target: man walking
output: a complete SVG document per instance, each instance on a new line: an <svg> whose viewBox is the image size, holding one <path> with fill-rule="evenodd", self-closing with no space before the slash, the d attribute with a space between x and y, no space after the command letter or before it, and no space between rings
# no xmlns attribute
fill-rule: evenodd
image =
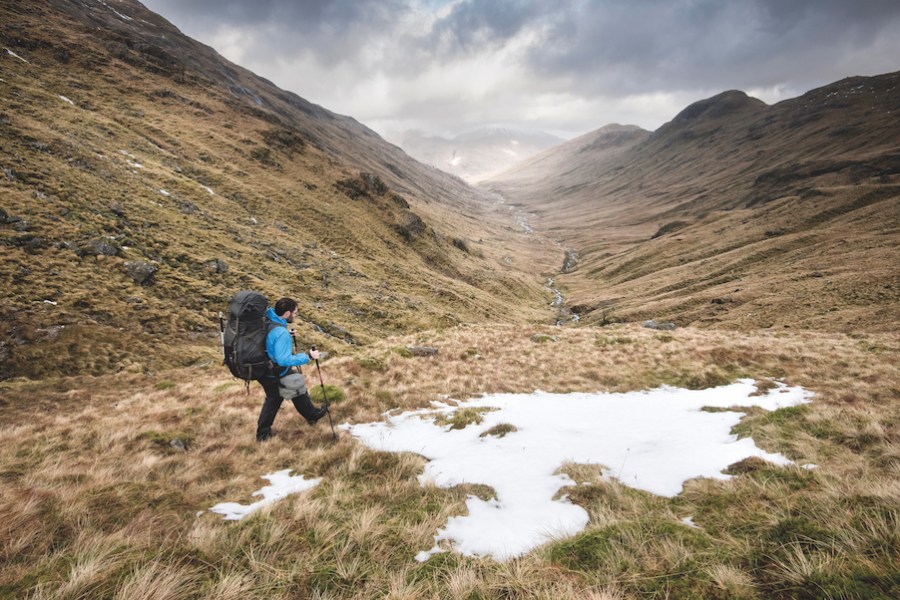
<svg viewBox="0 0 900 600"><path fill-rule="evenodd" d="M319 351L311 350L309 354L294 354L293 347L292 332L288 332L287 325L292 323L298 308L297 302L290 298L282 298L272 307L268 308L266 315L269 321L269 329L266 339L266 351L273 364L272 372L262 377L259 381L265 392L265 399L259 416L256 437L257 441L263 441L273 436L272 425L284 399L290 398L296 409L312 426L327 413L327 407L317 407L313 404L303 381L303 376L294 368L308 363L319 358Z"/></svg>

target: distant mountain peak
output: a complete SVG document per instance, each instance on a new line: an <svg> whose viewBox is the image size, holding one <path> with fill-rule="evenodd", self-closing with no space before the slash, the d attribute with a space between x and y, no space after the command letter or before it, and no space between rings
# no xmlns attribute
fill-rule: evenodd
<svg viewBox="0 0 900 600"><path fill-rule="evenodd" d="M408 153L416 159L454 174L471 182L477 181L509 167L519 161L558 144L563 143L563 139L545 132L521 131L499 127L484 127L464 132L451 138L432 135L419 131L411 130L404 133L400 145Z"/></svg>
<svg viewBox="0 0 900 600"><path fill-rule="evenodd" d="M712 97L695 102L683 110L672 120L672 124L683 124L701 119L714 119L731 116L744 111L753 112L764 109L768 106L765 102L747 95L745 92L737 90L728 90Z"/></svg>

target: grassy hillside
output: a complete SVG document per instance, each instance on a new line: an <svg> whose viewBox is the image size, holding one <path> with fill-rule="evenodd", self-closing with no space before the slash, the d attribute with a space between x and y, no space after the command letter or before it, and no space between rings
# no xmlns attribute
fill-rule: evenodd
<svg viewBox="0 0 900 600"><path fill-rule="evenodd" d="M724 326L729 328L796 327L840 331L893 329L900 320L900 281L897 270L900 236L900 74L847 79L770 107L739 92L727 92L690 106L652 135L635 128L606 128L552 150L486 183L489 188L533 214L532 225L538 232L557 238L580 257L577 267L559 279L574 309L591 322L656 318L687 324Z"/></svg>
<svg viewBox="0 0 900 600"><path fill-rule="evenodd" d="M451 515L464 514L466 495L491 493L476 485L444 489L418 483L423 458L371 451L344 435L335 444L325 421L310 429L292 410L284 410L275 423L280 435L263 445L252 441L260 394L249 395L216 367L91 378L52 378L44 382L6 382L0 389L0 474L4 491L0 498L0 597L115 598L698 598L895 598L900 591L896 561L900 551L900 423L896 409L900 386L896 364L900 343L897 334L743 333L686 328L666 334L631 325L592 328L468 326L372 343L362 355L325 361L324 377L344 395L333 407L336 422L368 422L387 410L419 408L446 396L462 399L483 392L580 391L628 391L668 384L700 389L750 376L764 390L777 378L816 392L812 404L769 412L753 409L735 431L766 449L818 468L777 467L755 458L731 466L732 481L693 479L678 497L666 499L598 478L596 465L562 466L580 485L563 491L590 514L585 531L505 563L448 553L418 564L413 555L432 546L435 533ZM222 501L252 502L251 493L264 485L261 475L285 468L324 480L312 491L285 499L241 522L229 522L204 510ZM410 357L404 347L424 343L440 350L434 358ZM696 529L681 522L691 516Z"/></svg>
<svg viewBox="0 0 900 600"><path fill-rule="evenodd" d="M0 284L8 291L0 304L0 377L48 375L47 370L92 374L121 369L145 370L208 360L218 325L214 317L236 290L256 287L273 298L293 295L300 299L307 339L332 350L391 334L465 322L549 319L549 290L519 262L502 260L520 243L503 215L495 215L481 194L455 178L415 162L356 121L311 104L230 63L136 3L59 2L3 2L4 21L0 26L0 195Z"/></svg>

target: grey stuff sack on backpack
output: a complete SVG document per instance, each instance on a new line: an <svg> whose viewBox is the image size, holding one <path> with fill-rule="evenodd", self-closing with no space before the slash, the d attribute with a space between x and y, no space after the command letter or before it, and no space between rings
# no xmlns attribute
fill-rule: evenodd
<svg viewBox="0 0 900 600"><path fill-rule="evenodd" d="M279 394L284 399L291 399L302 394L306 393L307 389L305 383L304 375L297 373L291 373L281 378L279 384Z"/></svg>

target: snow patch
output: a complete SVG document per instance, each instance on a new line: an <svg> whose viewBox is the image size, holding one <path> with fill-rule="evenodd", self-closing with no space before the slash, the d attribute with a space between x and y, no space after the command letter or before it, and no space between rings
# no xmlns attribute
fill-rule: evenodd
<svg viewBox="0 0 900 600"><path fill-rule="evenodd" d="M75 104L72 100L62 95L59 95L58 97L65 102L69 104L74 106Z"/></svg>
<svg viewBox="0 0 900 600"><path fill-rule="evenodd" d="M134 20L133 18L123 14L118 11L112 7L102 0L98 0L99 3L107 8L120 18L126 21L130 21Z"/></svg>
<svg viewBox="0 0 900 600"><path fill-rule="evenodd" d="M315 487L321 482L321 478L311 480L307 480L302 476L290 476L292 469L287 469L261 476L272 484L254 492L252 496L262 496L262 500L246 505L233 502L220 503L210 508L208 511L223 515L225 520L240 520L263 507L274 503L292 494L306 491Z"/></svg>
<svg viewBox="0 0 900 600"><path fill-rule="evenodd" d="M207 186L201 184L200 187L207 191L210 195L215 195L214 191L210 188Z"/></svg>
<svg viewBox="0 0 900 600"><path fill-rule="evenodd" d="M750 438L739 439L730 432L744 414L738 411L712 412L700 410L704 407L758 406L768 411L811 401L812 392L782 384L764 396L750 396L758 389L749 378L727 386L696 391L665 387L649 391L614 394L569 393L494 394L444 407L387 415L383 422L342 426L366 445L380 451L417 452L429 460L419 481L447 488L470 482L491 486L497 497L487 501L470 495L467 501L468 515L451 517L435 536L435 546L415 556L421 561L449 547L467 556L490 556L503 561L521 555L540 545L581 531L589 521L586 511L564 498L553 500L560 489L575 483L558 469L566 462L604 465L603 477L662 496L679 495L686 480L698 477L729 479L722 471L734 463L753 455L781 466L792 463L786 457L760 450ZM454 431L434 424L434 412L449 414L458 408L493 408L484 414L482 423ZM503 437L480 435L500 423L513 425L517 430Z"/></svg>
<svg viewBox="0 0 900 600"><path fill-rule="evenodd" d="M7 48L5 49L7 53L7 54L13 57L18 59L23 62L27 64L31 64L31 63L14 52Z"/></svg>
<svg viewBox="0 0 900 600"><path fill-rule="evenodd" d="M172 196L171 195L171 193L163 189L159 189L158 192L162 195L168 197Z"/></svg>

